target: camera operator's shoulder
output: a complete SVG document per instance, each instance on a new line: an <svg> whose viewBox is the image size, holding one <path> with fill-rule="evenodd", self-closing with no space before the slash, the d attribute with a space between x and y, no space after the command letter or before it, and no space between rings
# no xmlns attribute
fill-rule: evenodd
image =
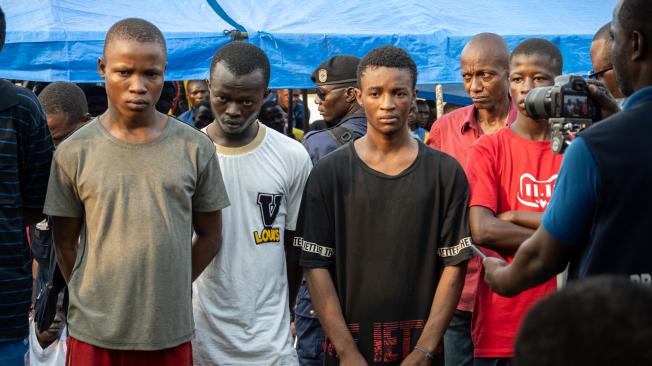
<svg viewBox="0 0 652 366"><path fill-rule="evenodd" d="M627 109L613 115L601 121L594 123L580 134L584 136L596 134L604 134L623 132L631 133L633 131L645 130L649 129L649 122L652 117L652 108L630 108L632 109Z"/></svg>

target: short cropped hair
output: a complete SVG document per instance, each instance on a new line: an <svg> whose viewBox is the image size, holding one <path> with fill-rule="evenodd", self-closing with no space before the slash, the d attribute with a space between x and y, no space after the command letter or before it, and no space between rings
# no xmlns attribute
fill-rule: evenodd
<svg viewBox="0 0 652 366"><path fill-rule="evenodd" d="M650 23L650 19L652 19L652 1L646 0L623 0L619 11L618 18L619 22L625 31L630 32L634 30L638 30L644 33L647 41L652 37L652 26Z"/></svg>
<svg viewBox="0 0 652 366"><path fill-rule="evenodd" d="M46 114L52 114L63 113L71 120L78 120L83 116L88 113L88 105L86 97L82 89L74 83L59 81L50 84L43 89L38 98Z"/></svg>
<svg viewBox="0 0 652 366"><path fill-rule="evenodd" d="M265 88L268 88L270 77L270 64L268 58L263 50L256 46L250 43L242 41L234 41L224 46L217 51L212 58L210 70L211 78L217 64L222 62L226 68L237 76L242 76L247 75L257 70L261 70L264 78Z"/></svg>
<svg viewBox="0 0 652 366"><path fill-rule="evenodd" d="M610 29L611 21L601 27L596 33L592 39L592 43L597 42L603 42L603 53L601 57L606 58L608 64L612 62L609 59L611 53L611 49L612 41L610 35Z"/></svg>
<svg viewBox="0 0 652 366"><path fill-rule="evenodd" d="M389 45L379 47L372 50L365 55L358 66L357 73L358 85L360 85L361 79L366 70L370 68L384 67L393 68L406 69L410 74L412 78L412 87L416 88L417 72L417 67L411 56L404 49Z"/></svg>
<svg viewBox="0 0 652 366"><path fill-rule="evenodd" d="M572 284L542 300L530 310L524 319L516 340L514 359L516 365L539 366L547 365L601 366L626 364L630 366L652 365L652 313L649 308L652 303L652 287L635 283L626 278L610 276L598 276Z"/></svg>
<svg viewBox="0 0 652 366"><path fill-rule="evenodd" d="M207 86L207 81L204 79L195 79L191 80L188 80L187 83L187 88L189 89L191 84L198 83L205 84L203 85Z"/></svg>
<svg viewBox="0 0 652 366"><path fill-rule="evenodd" d="M110 43L116 40L122 40L135 41L141 43L157 43L162 46L164 53L167 53L166 41L161 31L153 24L143 19L137 18L126 18L115 23L108 31L105 40L104 53Z"/></svg>
<svg viewBox="0 0 652 366"><path fill-rule="evenodd" d="M6 28L6 24L5 15L0 6L0 49L1 51L3 47L5 42Z"/></svg>
<svg viewBox="0 0 652 366"><path fill-rule="evenodd" d="M521 55L530 56L535 54L542 55L549 57L553 63L554 71L556 75L561 75L563 68L563 57L558 47L550 41L539 38L530 38L520 43L512 52L510 58L511 62L516 56Z"/></svg>

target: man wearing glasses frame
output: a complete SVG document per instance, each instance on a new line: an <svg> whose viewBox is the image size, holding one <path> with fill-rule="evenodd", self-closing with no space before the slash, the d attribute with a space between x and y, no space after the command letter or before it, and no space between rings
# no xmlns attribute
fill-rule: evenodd
<svg viewBox="0 0 652 366"><path fill-rule="evenodd" d="M623 102L625 97L619 88L615 76L611 59L611 40L609 30L611 23L608 23L599 29L593 38L590 49L590 54L592 66L592 71L588 73L588 78L602 82L613 96L618 100L619 104Z"/></svg>

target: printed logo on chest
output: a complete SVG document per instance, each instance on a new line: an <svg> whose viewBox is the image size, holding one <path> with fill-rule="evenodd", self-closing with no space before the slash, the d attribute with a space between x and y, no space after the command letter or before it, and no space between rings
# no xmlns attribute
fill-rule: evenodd
<svg viewBox="0 0 652 366"><path fill-rule="evenodd" d="M277 194L259 193L257 199L257 203L260 211L263 227L260 231L254 231L253 234L256 245L275 242L280 242L280 228L273 226L281 207L283 196L282 194Z"/></svg>
<svg viewBox="0 0 652 366"><path fill-rule="evenodd" d="M549 202L552 195L553 189L558 175L556 174L545 180L537 180L531 173L525 173L520 178L519 191L517 195L517 198L520 203L529 207L545 209Z"/></svg>

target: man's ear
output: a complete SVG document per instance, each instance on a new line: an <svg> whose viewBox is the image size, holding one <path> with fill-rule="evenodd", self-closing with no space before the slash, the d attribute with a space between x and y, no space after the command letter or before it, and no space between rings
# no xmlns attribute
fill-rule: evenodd
<svg viewBox="0 0 652 366"><path fill-rule="evenodd" d="M266 99L271 93L272 92L270 88L267 88L264 93L263 98L264 99Z"/></svg>
<svg viewBox="0 0 652 366"><path fill-rule="evenodd" d="M81 123L82 124L83 124L89 121L92 117L90 114L91 113L84 113L86 114L82 115L80 119Z"/></svg>
<svg viewBox="0 0 652 366"><path fill-rule="evenodd" d="M362 99L362 90L358 88L354 88L355 95L357 103L361 106L363 106Z"/></svg>
<svg viewBox="0 0 652 366"><path fill-rule="evenodd" d="M106 70L105 71L106 67L104 60L100 57L98 57L98 71L101 77L104 78L105 78Z"/></svg>
<svg viewBox="0 0 652 366"><path fill-rule="evenodd" d="M644 36L638 31L633 31L631 37L632 54L631 59L633 61L639 60L645 56L646 50L646 46Z"/></svg>
<svg viewBox="0 0 652 366"><path fill-rule="evenodd" d="M345 93L345 101L348 103L353 103L355 100L356 102L356 91L355 93L356 88L354 87L347 87Z"/></svg>

